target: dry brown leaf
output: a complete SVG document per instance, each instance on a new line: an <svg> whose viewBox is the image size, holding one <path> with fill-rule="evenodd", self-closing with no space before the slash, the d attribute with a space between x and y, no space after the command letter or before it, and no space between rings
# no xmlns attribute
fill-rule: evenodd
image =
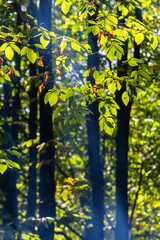
<svg viewBox="0 0 160 240"><path fill-rule="evenodd" d="M48 77L48 72L47 70L44 74L44 81L45 85L47 85L49 76Z"/></svg>
<svg viewBox="0 0 160 240"><path fill-rule="evenodd" d="M39 87L39 98L45 88L44 84L42 83Z"/></svg>
<svg viewBox="0 0 160 240"><path fill-rule="evenodd" d="M62 79L63 75L62 77L62 71L59 66L58 68L57 66L57 73L59 74Z"/></svg>
<svg viewBox="0 0 160 240"><path fill-rule="evenodd" d="M44 65L42 59L41 58L38 62L38 65L42 67L44 67Z"/></svg>
<svg viewBox="0 0 160 240"><path fill-rule="evenodd" d="M3 64L3 60L0 56L0 68L1 68Z"/></svg>

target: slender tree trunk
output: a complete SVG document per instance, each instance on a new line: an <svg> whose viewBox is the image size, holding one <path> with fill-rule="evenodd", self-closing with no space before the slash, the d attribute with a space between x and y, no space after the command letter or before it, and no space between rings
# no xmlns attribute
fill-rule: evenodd
<svg viewBox="0 0 160 240"><path fill-rule="evenodd" d="M4 86L5 105L4 110L4 115L5 119L4 130L6 137L5 135L4 142L4 148L9 149L13 147L11 146L16 146L18 142L19 121L20 99L20 78L18 77L13 76L11 80L12 80L13 90L14 88L14 94L12 98L12 89L10 84L5 83ZM18 230L18 211L17 190L16 186L17 178L17 174L15 169L6 169L8 170L4 173L5 189L5 194L6 198L5 205L5 213L6 219L4 219L4 224L10 224L11 229L4 234L4 239L8 240L9 239L15 239L14 232L13 230ZM17 53L16 55L15 53L15 69L19 71L20 73L20 58ZM18 160L16 156L10 155L10 159L14 162L17 162ZM17 26L21 25L20 24L20 17L18 13L17 15ZM11 117L13 121L9 123L9 117L11 121Z"/></svg>
<svg viewBox="0 0 160 240"><path fill-rule="evenodd" d="M27 213L27 217L35 217L36 209L36 183L37 175L36 171L37 155L37 150L36 145L33 144L30 148L29 151L29 156L31 165L29 169L29 180L28 184L29 186L28 195L27 199L28 199ZM29 127L30 139L34 139L36 138L37 128L37 86L35 85L34 76L35 77L37 73L36 68L36 64L30 64L29 68L30 72L30 77L33 77L33 79L30 88L29 94L30 104L29 123ZM34 17L37 17L37 7L33 2L32 0L30 2L29 10ZM34 39L31 39L30 44L34 44Z"/></svg>
<svg viewBox="0 0 160 240"><path fill-rule="evenodd" d="M124 81L124 87L122 87L121 91L117 91L116 96L116 100L121 109L117 113L117 125L116 148L117 161L116 174L116 235L115 240L129 240L129 232L128 211L128 198L127 194L128 188L127 190L128 178L128 147L129 131L130 111L131 113L132 99L126 107L122 101L122 94L126 89L126 85ZM128 42L126 41L123 47L125 53L121 60L118 64L119 67L123 61L127 60L128 50ZM136 58L140 58L140 47L135 42L135 46L134 57ZM136 8L136 16L138 20L142 21L142 17L141 10ZM127 75L127 63L124 67L126 68L126 72L118 72L119 77ZM119 26L124 27L124 19L119 20ZM118 17L120 14L118 11Z"/></svg>
<svg viewBox="0 0 160 240"><path fill-rule="evenodd" d="M54 155L55 149L53 145L53 141L52 118L52 110L48 103L46 106L44 103L44 97L46 92L53 87L52 60L52 47L50 43L47 50L43 52L43 58L44 68L40 68L40 74L47 71L49 75L49 79L47 83L43 92L40 97L40 143L46 143L46 147L41 153L40 159L43 165L40 168L40 173L39 194L40 198L39 209L40 217L55 217L55 190L54 169L55 171ZM51 17L52 1L40 0L40 20L43 25L47 30L51 30ZM41 239L46 240L50 240L54 239L54 224L52 223L46 228L42 223L40 229L39 227L39 232Z"/></svg>
<svg viewBox="0 0 160 240"><path fill-rule="evenodd" d="M103 171L101 162L100 151L100 143L99 122L98 101L97 101L89 105L88 106L89 110L94 114L88 114L87 125L88 143L89 165L90 178L92 189L92 222L93 226L86 239L99 240L103 240L104 237L103 234L104 206L104 188ZM99 69L99 59L98 55L97 36L95 36L91 33L89 33L88 38L88 43L91 47L92 51L92 54L88 56L88 67L90 68L94 68ZM90 74L89 79L89 80L93 86L95 82L95 81L92 74ZM98 10L98 5L96 14L92 17L92 19L96 19L97 14Z"/></svg>
<svg viewBox="0 0 160 240"><path fill-rule="evenodd" d="M131 106L131 100L127 106L126 107L122 101L122 95L125 90L126 92L126 83L124 82L122 87L121 90L116 92L116 100L120 108L121 109L117 111L117 125L116 148L116 154L117 158L116 167L116 234L115 239L118 240L128 240L129 235L128 216L128 200L127 191L128 191L127 187L128 183L128 146L129 130L129 126ZM124 52L122 59L118 62L118 66L120 66L123 61L127 60L128 50L128 41L126 41L123 46ZM127 74L127 64L126 65L122 67L126 69L126 71L123 72L119 71L118 74L119 77L126 76ZM122 20L119 20L119 26L123 27L124 25L124 19L120 19ZM118 16L120 16L120 14L118 11Z"/></svg>
<svg viewBox="0 0 160 240"><path fill-rule="evenodd" d="M17 217L18 219L17 199L16 178L17 178L15 170L11 169L7 169L3 176L4 178L4 185L3 189L5 196L4 215L3 219L3 223L6 228L5 233L3 239L6 240L10 239L14 239L14 235L13 230L17 230ZM10 100L11 88L10 84L5 83L4 86L4 94L5 102L3 115L5 120L3 129L5 134L3 138L3 148L6 149L10 149L13 145L11 129L11 126L9 122L9 119L11 119L11 113ZM8 228L7 225L11 227Z"/></svg>

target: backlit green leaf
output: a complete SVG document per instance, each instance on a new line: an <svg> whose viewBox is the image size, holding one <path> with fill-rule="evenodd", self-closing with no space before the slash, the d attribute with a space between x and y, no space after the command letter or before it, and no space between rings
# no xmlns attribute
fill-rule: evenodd
<svg viewBox="0 0 160 240"><path fill-rule="evenodd" d="M81 48L80 45L74 42L71 42L71 47L75 50L80 52Z"/></svg>
<svg viewBox="0 0 160 240"><path fill-rule="evenodd" d="M138 45L142 43L144 39L144 34L142 33L138 33L135 37L135 41L137 44Z"/></svg>
<svg viewBox="0 0 160 240"><path fill-rule="evenodd" d="M66 41L62 41L60 47L61 45L61 52L63 52L63 51L67 45L67 42Z"/></svg>
<svg viewBox="0 0 160 240"><path fill-rule="evenodd" d="M58 100L58 96L55 91L54 93L52 93L49 99L49 103L51 107L57 103Z"/></svg>
<svg viewBox="0 0 160 240"><path fill-rule="evenodd" d="M64 0L61 6L61 8L62 12L66 15L69 11L70 10L71 2L70 1L66 1Z"/></svg>
<svg viewBox="0 0 160 240"><path fill-rule="evenodd" d="M10 46L8 46L5 51L5 56L6 56L8 60L12 60L13 56L14 56L14 52Z"/></svg>
<svg viewBox="0 0 160 240"><path fill-rule="evenodd" d="M8 43L3 43L1 47L0 48L1 53L3 51L5 51L6 47L7 49Z"/></svg>
<svg viewBox="0 0 160 240"><path fill-rule="evenodd" d="M99 34L100 30L98 26L92 26L92 31L93 35L95 35Z"/></svg>
<svg viewBox="0 0 160 240"><path fill-rule="evenodd" d="M34 50L28 48L27 51L27 56L29 61L33 64L34 64L37 58L37 56L35 52L34 51Z"/></svg>
<svg viewBox="0 0 160 240"><path fill-rule="evenodd" d="M64 1L62 0L56 0L55 5L56 6L62 3Z"/></svg>
<svg viewBox="0 0 160 240"><path fill-rule="evenodd" d="M1 164L0 162L0 173L3 174L7 169L7 165L5 164Z"/></svg>
<svg viewBox="0 0 160 240"><path fill-rule="evenodd" d="M14 44L11 44L11 48L16 52L19 54L20 54L20 51L19 47Z"/></svg>
<svg viewBox="0 0 160 240"><path fill-rule="evenodd" d="M114 94L116 90L116 86L115 82L113 82L109 84L108 87L109 91L113 94Z"/></svg>
<svg viewBox="0 0 160 240"><path fill-rule="evenodd" d="M123 92L122 96L122 100L126 107L128 105L129 101L129 96L127 91Z"/></svg>

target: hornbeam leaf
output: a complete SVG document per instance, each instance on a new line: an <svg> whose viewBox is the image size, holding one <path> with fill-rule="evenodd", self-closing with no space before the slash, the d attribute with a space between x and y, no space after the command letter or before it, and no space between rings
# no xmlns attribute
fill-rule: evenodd
<svg viewBox="0 0 160 240"><path fill-rule="evenodd" d="M116 85L114 81L112 84L111 82L108 86L109 91L113 94L114 94L116 90Z"/></svg>
<svg viewBox="0 0 160 240"><path fill-rule="evenodd" d="M144 39L144 34L142 33L138 33L135 37L135 41L137 44L138 45L142 43Z"/></svg>
<svg viewBox="0 0 160 240"><path fill-rule="evenodd" d="M71 2L69 1L63 1L62 6L61 4L61 9L62 11L65 15L69 12L71 4Z"/></svg>
<svg viewBox="0 0 160 240"><path fill-rule="evenodd" d="M63 0L56 0L55 5L56 6L62 3Z"/></svg>
<svg viewBox="0 0 160 240"><path fill-rule="evenodd" d="M49 99L49 103L51 107L57 103L58 99L58 95L54 92L55 93L52 93Z"/></svg>
<svg viewBox="0 0 160 240"><path fill-rule="evenodd" d="M99 34L100 30L98 26L92 26L92 32L94 36L98 34Z"/></svg>
<svg viewBox="0 0 160 240"><path fill-rule="evenodd" d="M35 52L34 51L34 50L28 48L27 51L27 56L29 61L33 64L34 64L37 58L37 56Z"/></svg>
<svg viewBox="0 0 160 240"><path fill-rule="evenodd" d="M3 174L7 169L7 165L5 163L5 165L0 163L0 173Z"/></svg>
<svg viewBox="0 0 160 240"><path fill-rule="evenodd" d="M3 51L5 51L6 47L7 49L8 43L3 43L1 47L0 48L1 53Z"/></svg>
<svg viewBox="0 0 160 240"><path fill-rule="evenodd" d="M8 46L5 51L5 56L9 59L7 60L12 60L13 56L14 56L14 52L10 46Z"/></svg>
<svg viewBox="0 0 160 240"><path fill-rule="evenodd" d="M11 48L16 52L19 54L20 54L20 48L14 44L11 44Z"/></svg>
<svg viewBox="0 0 160 240"><path fill-rule="evenodd" d="M63 52L63 51L67 45L67 42L66 41L62 41L60 47L61 45L61 52Z"/></svg>
<svg viewBox="0 0 160 240"><path fill-rule="evenodd" d="M71 43L71 47L75 50L80 52L81 48L80 45L76 44L78 43L72 42Z"/></svg>
<svg viewBox="0 0 160 240"><path fill-rule="evenodd" d="M129 101L129 96L127 91L123 92L122 96L122 100L126 107L128 105Z"/></svg>
<svg viewBox="0 0 160 240"><path fill-rule="evenodd" d="M153 39L153 43L151 43L152 48L155 50L158 44L158 41L157 36L154 36Z"/></svg>

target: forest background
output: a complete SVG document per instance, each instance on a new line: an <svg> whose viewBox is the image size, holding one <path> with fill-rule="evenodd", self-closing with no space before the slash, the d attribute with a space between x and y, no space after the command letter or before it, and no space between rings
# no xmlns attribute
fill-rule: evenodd
<svg viewBox="0 0 160 240"><path fill-rule="evenodd" d="M158 1L144 0L101 1L40 0L8 1L0 0L0 144L1 148L0 153L0 239L37 239L45 240L58 239L108 240L160 239L160 176L159 172L160 146L160 100L159 73L160 65L159 56L160 5Z"/></svg>

